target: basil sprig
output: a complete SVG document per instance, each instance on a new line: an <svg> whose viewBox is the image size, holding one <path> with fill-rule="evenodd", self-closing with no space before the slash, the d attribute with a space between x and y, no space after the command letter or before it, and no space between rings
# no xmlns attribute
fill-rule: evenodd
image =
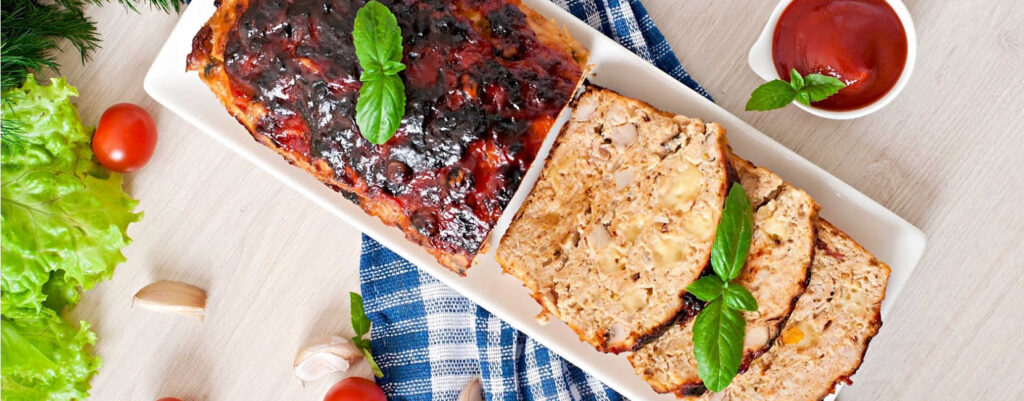
<svg viewBox="0 0 1024 401"><path fill-rule="evenodd" d="M792 69L789 82L778 79L767 82L754 90L745 107L746 111L762 111L781 108L795 100L808 106L812 102L821 101L833 95L846 86L844 82L834 77L820 74L809 74L803 77L796 69Z"/></svg>
<svg viewBox="0 0 1024 401"><path fill-rule="evenodd" d="M693 329L694 354L697 361L699 376L710 391L718 392L726 388L737 374L742 357L745 331L745 320L740 311L756 311L759 306L750 292L740 284L733 281L740 273L749 253L753 227L753 211L748 197L741 185L733 184L726 199L722 216L717 229L712 249L711 262L715 274L703 277L688 286L687 291L707 303L696 318Z"/></svg>
<svg viewBox="0 0 1024 401"><path fill-rule="evenodd" d="M369 364L374 375L379 378L383 378L383 373L375 361L372 355L370 341L363 337L370 332L371 322L365 314L363 307L363 302L360 294L350 292L350 306L351 322L355 335L351 339L354 345L361 350L362 354Z"/></svg>
<svg viewBox="0 0 1024 401"><path fill-rule="evenodd" d="M398 129L405 110L406 97L404 84L398 74L407 67L402 63L402 37L396 18L387 7L376 1L371 0L358 10L354 21L353 38L356 53L362 72L359 79L362 83L356 105L356 122L363 137L373 144L381 145L390 139Z"/></svg>

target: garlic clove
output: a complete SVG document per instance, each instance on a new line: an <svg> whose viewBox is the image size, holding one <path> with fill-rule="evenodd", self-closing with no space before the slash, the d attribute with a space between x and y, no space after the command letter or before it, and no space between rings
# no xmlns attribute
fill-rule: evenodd
<svg viewBox="0 0 1024 401"><path fill-rule="evenodd" d="M483 396L481 384L479 378L474 378L463 388L458 397L456 401L483 401Z"/></svg>
<svg viewBox="0 0 1024 401"><path fill-rule="evenodd" d="M362 351L347 339L337 336L325 336L311 339L303 347L296 356L294 363L294 375L301 380L303 384L315 380L332 373L348 371L351 365L363 358Z"/></svg>
<svg viewBox="0 0 1024 401"><path fill-rule="evenodd" d="M164 313L173 313L196 318L201 321L204 319L207 296L205 291L193 285L174 281L160 280L143 287L134 295L133 304L149 310Z"/></svg>

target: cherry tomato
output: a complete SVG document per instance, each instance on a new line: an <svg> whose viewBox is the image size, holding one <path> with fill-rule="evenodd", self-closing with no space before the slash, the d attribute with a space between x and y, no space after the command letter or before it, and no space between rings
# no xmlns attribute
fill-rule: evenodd
<svg viewBox="0 0 1024 401"><path fill-rule="evenodd" d="M102 115L92 139L92 148L100 164L111 170L124 173L137 170L146 164L153 154L157 139L156 127L149 113L134 104L126 103L120 103L109 107Z"/></svg>
<svg viewBox="0 0 1024 401"><path fill-rule="evenodd" d="M384 393L374 381L360 377L348 377L338 382L330 388L324 398L324 401L386 401L386 397Z"/></svg>

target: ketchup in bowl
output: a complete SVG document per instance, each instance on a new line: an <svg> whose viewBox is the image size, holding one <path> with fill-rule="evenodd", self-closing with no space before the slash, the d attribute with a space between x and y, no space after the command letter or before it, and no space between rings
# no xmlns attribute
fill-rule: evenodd
<svg viewBox="0 0 1024 401"><path fill-rule="evenodd" d="M803 75L818 73L836 77L848 85L836 94L824 100L812 103L815 107L831 110L852 110L871 104L891 90L900 78L906 63L908 47L906 33L898 16L885 0L794 0L782 13L775 29L772 44L772 55L776 72L787 81L793 67Z"/></svg>

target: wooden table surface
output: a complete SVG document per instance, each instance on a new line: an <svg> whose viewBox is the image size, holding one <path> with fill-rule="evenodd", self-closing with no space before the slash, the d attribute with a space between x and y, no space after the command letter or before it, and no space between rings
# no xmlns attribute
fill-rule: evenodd
<svg viewBox="0 0 1024 401"><path fill-rule="evenodd" d="M776 3L771 1L727 0L711 1L643 0L691 75L708 89L720 105L920 227L930 239L925 256L872 346L855 384L841 393L842 400L1024 400L1024 294L1024 168L1024 78L1024 4L1013 0L939 2L907 0L919 37L919 58L911 82L890 106L868 117L846 122L816 118L794 107L765 113L743 111L749 92L761 82L747 67L746 53ZM135 14L113 3L87 10L99 24L104 46L84 67L72 51L61 55L62 74L81 91L78 105L85 123L93 126L106 106L123 101L138 103L153 113L160 131L160 144L149 166L128 178L128 191L140 201L146 217L128 231L135 241L125 251L129 262L119 266L113 278L86 294L73 316L92 322L100 337L96 349L106 363L93 382L93 400L144 401L171 395L191 400L318 400L333 380L321 380L303 388L291 375L292 358L307 337L333 333L350 334L347 291L356 289L360 233L155 103L142 91L143 76L176 21L176 16L148 10ZM156 279L182 280L205 287L210 294L207 320L202 322L130 308L132 293ZM304 274L312 266L332 274Z"/></svg>

